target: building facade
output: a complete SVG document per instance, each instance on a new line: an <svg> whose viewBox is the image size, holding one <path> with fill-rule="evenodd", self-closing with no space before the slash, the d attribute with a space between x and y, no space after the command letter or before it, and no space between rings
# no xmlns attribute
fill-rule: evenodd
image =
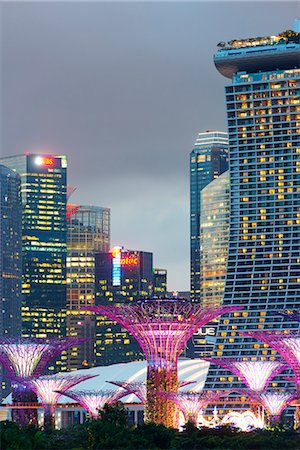
<svg viewBox="0 0 300 450"><path fill-rule="evenodd" d="M153 257L152 253L133 250L127 250L121 247L114 247L112 252L96 254L96 304L107 304L111 302L118 304L152 296L153 292L154 277L153 270ZM143 354L137 342L131 336L128 332L119 325L102 316L96 315L96 357L97 365L107 365L122 362L126 362L143 359Z"/></svg>
<svg viewBox="0 0 300 450"><path fill-rule="evenodd" d="M95 343L95 318L93 314L82 309L95 303L95 252L108 252L110 247L110 209L96 206L89 206L68 204L67 209L67 314L66 319L67 335L89 339L77 347L69 350L67 354L67 366L69 370L73 370L93 366L95 362L94 341Z"/></svg>
<svg viewBox="0 0 300 450"><path fill-rule="evenodd" d="M191 301L201 302L201 283L200 266L201 262L200 235L201 199L201 193L202 189L228 169L228 140L227 133L216 131L208 131L199 134L194 147L190 155L190 246L191 268Z"/></svg>
<svg viewBox="0 0 300 450"><path fill-rule="evenodd" d="M201 190L201 196L200 244L201 253L200 268L201 280L200 284L201 304L204 307L210 307L221 304L223 299L225 281L228 246L229 224L229 188L230 184L229 179L229 171L226 171ZM218 320L216 320L202 328L193 336L192 341L193 356L198 357L211 356L215 342ZM187 355L191 355L190 350Z"/></svg>
<svg viewBox="0 0 300 450"><path fill-rule="evenodd" d="M2 158L0 162L19 174L21 178L22 230L22 335L36 337L55 337L65 335L66 280L66 193L67 161L65 156L59 156L32 154L26 154L17 156Z"/></svg>
<svg viewBox="0 0 300 450"><path fill-rule="evenodd" d="M167 294L167 271L166 269L162 269L154 268L153 275L153 295L154 297L158 297L165 298Z"/></svg>
<svg viewBox="0 0 300 450"><path fill-rule="evenodd" d="M283 319L273 311L277 309L300 309L300 280L299 276L300 262L300 133L300 33L284 32L277 36L221 43L220 49L215 55L215 64L220 73L232 80L225 88L229 138L230 180L230 225L227 270L223 304L243 305L243 311L235 312L230 317L222 316L219 322L215 351L217 357L275 358L276 352L263 344L239 335L240 331L265 329L294 329L298 324ZM210 389L236 388L240 382L229 372L214 365L209 372L206 386ZM287 382L280 377L271 385L278 388L286 386Z"/></svg>
<svg viewBox="0 0 300 450"><path fill-rule="evenodd" d="M20 336L21 332L21 298L22 276L22 219L21 196L21 183L20 176L7 167L0 165L0 270L1 274L0 281L0 302L1 306L0 323L0 337L13 337ZM3 377L2 367L0 364L0 373L1 387L0 392L1 400L8 394L10 385L6 377Z"/></svg>

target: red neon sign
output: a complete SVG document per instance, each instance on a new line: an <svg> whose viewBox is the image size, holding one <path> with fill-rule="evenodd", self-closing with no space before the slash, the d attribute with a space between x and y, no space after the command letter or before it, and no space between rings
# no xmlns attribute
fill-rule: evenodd
<svg viewBox="0 0 300 450"><path fill-rule="evenodd" d="M139 261L139 258L135 256L129 256L125 257L122 257L120 263L122 265L138 265Z"/></svg>
<svg viewBox="0 0 300 450"><path fill-rule="evenodd" d="M51 158L46 158L48 157L44 158L43 159L43 164L51 166L54 165L54 160Z"/></svg>

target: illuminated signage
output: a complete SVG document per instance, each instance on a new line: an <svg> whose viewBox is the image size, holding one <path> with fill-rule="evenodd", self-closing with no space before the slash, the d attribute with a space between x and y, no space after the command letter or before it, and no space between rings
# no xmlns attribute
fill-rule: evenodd
<svg viewBox="0 0 300 450"><path fill-rule="evenodd" d="M138 265L139 261L139 258L133 255L133 256L122 257L120 263L124 266L134 265Z"/></svg>
<svg viewBox="0 0 300 450"><path fill-rule="evenodd" d="M215 336L216 334L216 328L210 327L202 327L197 331L196 335L205 336Z"/></svg>
<svg viewBox="0 0 300 450"><path fill-rule="evenodd" d="M113 286L120 286L121 282L121 247L114 247L111 253L112 253L113 258L112 265L112 282Z"/></svg>
<svg viewBox="0 0 300 450"><path fill-rule="evenodd" d="M35 159L35 164L39 166L45 165L46 166L53 166L54 164L54 159L50 157L46 157L38 156Z"/></svg>

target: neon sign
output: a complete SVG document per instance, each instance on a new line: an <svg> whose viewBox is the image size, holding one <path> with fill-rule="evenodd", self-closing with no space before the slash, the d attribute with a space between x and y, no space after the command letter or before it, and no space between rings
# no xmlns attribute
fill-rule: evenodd
<svg viewBox="0 0 300 450"><path fill-rule="evenodd" d="M122 266L123 265L127 266L132 265L138 265L139 261L139 258L135 256L128 256L126 257L122 257L120 262Z"/></svg>
<svg viewBox="0 0 300 450"><path fill-rule="evenodd" d="M111 253L112 253L113 258L112 265L112 282L113 286L120 286L121 282L121 247L114 247Z"/></svg>
<svg viewBox="0 0 300 450"><path fill-rule="evenodd" d="M35 164L39 166L45 165L48 166L53 166L54 164L54 159L50 157L46 157L38 156L35 159Z"/></svg>

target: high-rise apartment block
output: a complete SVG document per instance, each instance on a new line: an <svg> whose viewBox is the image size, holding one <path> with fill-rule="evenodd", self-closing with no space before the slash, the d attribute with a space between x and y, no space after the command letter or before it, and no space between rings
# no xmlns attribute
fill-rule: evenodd
<svg viewBox="0 0 300 450"><path fill-rule="evenodd" d="M265 345L239 335L240 331L266 329L279 330L296 328L297 324L283 319L274 313L274 309L299 309L300 301L300 132L300 33L288 31L276 36L219 43L220 48L215 55L215 64L220 73L232 81L225 87L228 123L230 171L230 223L227 271L223 304L244 305L243 311L233 313L231 318L222 317L219 322L215 352L220 357L273 358L276 352ZM206 387L215 389L239 385L238 379L227 371L214 366L210 369ZM272 384L278 388L285 386L287 382L280 378Z"/></svg>
<svg viewBox="0 0 300 450"><path fill-rule="evenodd" d="M165 298L167 294L167 271L166 269L162 269L154 268L153 273L153 295L154 297Z"/></svg>
<svg viewBox="0 0 300 450"><path fill-rule="evenodd" d="M191 301L201 302L201 280L200 269L201 261L200 234L201 208L201 193L202 189L228 169L228 140L227 133L216 131L208 131L199 134L194 147L190 155L190 240L191 262Z"/></svg>
<svg viewBox="0 0 300 450"><path fill-rule="evenodd" d="M110 209L96 206L89 206L68 204L67 209L67 315L66 319L67 331L67 335L89 339L79 346L68 351L67 367L72 370L84 367L92 367L95 363L94 343L95 341L95 315L82 309L95 303L95 254L98 252L108 252L110 247Z"/></svg>
<svg viewBox="0 0 300 450"><path fill-rule="evenodd" d="M22 293L22 336L51 337L65 335L66 279L66 191L67 161L65 156L59 156L32 154L25 154L17 156L2 158L0 162L21 176L22 222L22 260L23 270Z"/></svg>
<svg viewBox="0 0 300 450"><path fill-rule="evenodd" d="M114 247L111 252L96 254L96 304L119 303L123 303L152 296L154 279L153 272L153 257L152 253L133 250L127 250L121 247ZM127 362L140 359L143 359L143 354L138 344L132 336L119 325L111 321L104 317L96 315L96 357L97 365L106 365L119 362Z"/></svg>

